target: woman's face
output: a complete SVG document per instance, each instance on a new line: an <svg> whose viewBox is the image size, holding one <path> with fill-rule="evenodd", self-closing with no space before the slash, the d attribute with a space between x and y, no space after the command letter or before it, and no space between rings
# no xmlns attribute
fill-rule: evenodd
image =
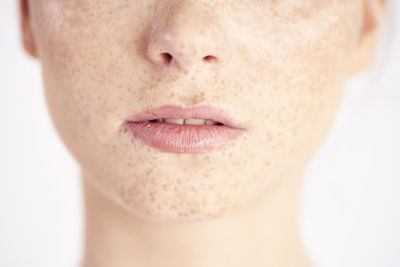
<svg viewBox="0 0 400 267"><path fill-rule="evenodd" d="M106 195L134 214L155 221L196 221L216 218L226 211L265 193L274 184L298 175L321 144L329 129L338 106L344 84L349 72L349 60L357 42L362 25L363 0L220 0L145 0L31 0L30 5L30 17L38 57L42 64L46 97L51 116L62 139L91 181ZM188 106L204 104L223 109L241 123L244 129L240 136L221 148L201 153L169 153L149 146L122 130L127 120L141 111L166 105ZM160 52L167 52L173 57L172 64L163 64ZM212 55L216 60L202 60L206 55Z"/></svg>

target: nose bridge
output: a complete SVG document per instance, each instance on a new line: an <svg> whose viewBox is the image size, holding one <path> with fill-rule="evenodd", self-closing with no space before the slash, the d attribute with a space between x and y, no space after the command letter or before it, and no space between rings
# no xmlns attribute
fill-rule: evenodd
<svg viewBox="0 0 400 267"><path fill-rule="evenodd" d="M161 68L170 68L174 66L188 71L198 64L205 64L203 66L216 68L225 58L222 54L222 47L224 36L221 27L221 23L215 13L201 5L201 1L179 1L168 8L164 8L162 14L153 22L147 46L147 54L150 59Z"/></svg>

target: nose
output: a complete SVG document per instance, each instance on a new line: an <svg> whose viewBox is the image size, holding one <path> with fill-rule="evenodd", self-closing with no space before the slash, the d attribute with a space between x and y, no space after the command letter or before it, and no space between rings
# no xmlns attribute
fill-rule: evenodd
<svg viewBox="0 0 400 267"><path fill-rule="evenodd" d="M156 66L162 70L168 70L172 68L177 68L186 73L192 71L196 67L212 69L218 69L227 59L227 44L221 22L216 16L215 12L210 11L196 4L202 1L178 1L179 3L169 8L161 8L162 14L155 20L151 26L146 47L146 55Z"/></svg>

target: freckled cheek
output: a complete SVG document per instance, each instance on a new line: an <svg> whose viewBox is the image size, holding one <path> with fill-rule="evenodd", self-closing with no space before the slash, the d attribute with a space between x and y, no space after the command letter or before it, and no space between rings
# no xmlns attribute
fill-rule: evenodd
<svg viewBox="0 0 400 267"><path fill-rule="evenodd" d="M70 142L78 142L84 140L91 139L91 136L95 135L100 132L102 126L99 122L102 115L95 111L100 110L102 103L91 84L87 84L81 78L79 71L73 72L68 71L68 68L63 68L59 65L53 66L53 62L47 62L44 71L44 76L46 95L47 101L56 123L63 132L62 134L68 136L74 136L75 141ZM70 68L74 67L68 64Z"/></svg>
<svg viewBox="0 0 400 267"><path fill-rule="evenodd" d="M302 153L311 147L310 140L316 140L322 137L321 130L327 126L323 119L328 117L324 114L328 114L335 108L334 104L339 100L335 96L340 89L331 85L336 83L335 77L336 77L335 71L329 69L322 62L313 62L315 69L324 70L324 77L318 76L313 67L309 67L299 62L293 65L301 68L305 73L300 73L296 72L295 67L290 67L286 68L285 73L281 74L282 79L275 78L274 82L264 83L267 85L273 84L279 87L273 88L266 86L265 90L269 91L269 93L264 93L257 105L261 109L254 114L263 114L261 116L263 123L256 125L257 131L261 140L265 150L280 154L285 154Z"/></svg>
<svg viewBox="0 0 400 267"><path fill-rule="evenodd" d="M41 62L43 66L49 69L53 69L54 74L62 78L66 76L76 75L78 73L82 73L83 68L84 64L79 64L80 60L82 63L84 59L83 49L78 45L82 42L79 37L71 36L67 37L63 36L59 33L55 35L52 35L47 32L42 32L39 43L40 57Z"/></svg>
<svg viewBox="0 0 400 267"><path fill-rule="evenodd" d="M91 118L90 103L88 103L89 99L86 93L81 90L77 90L74 92L72 92L73 100L74 100L75 108L77 112L78 120L76 121L79 121L81 126L85 129L89 127L90 126Z"/></svg>
<svg viewBox="0 0 400 267"><path fill-rule="evenodd" d="M58 98L58 102L68 110L76 115L82 126L86 128L99 117L106 104L104 99L106 95L105 91L106 85L99 83L96 78L98 76L95 71L94 65L98 64L82 46L83 41L79 38L71 39L67 41L54 37L42 40L42 52L41 59L44 75L49 84L47 90L51 90L51 94Z"/></svg>

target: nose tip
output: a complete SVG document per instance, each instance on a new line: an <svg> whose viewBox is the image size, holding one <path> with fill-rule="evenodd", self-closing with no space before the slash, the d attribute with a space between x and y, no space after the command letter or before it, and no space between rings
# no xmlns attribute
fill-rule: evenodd
<svg viewBox="0 0 400 267"><path fill-rule="evenodd" d="M179 12L180 16L169 16L168 19L162 20L152 26L147 43L147 57L161 69L169 69L174 67L182 70L189 71L196 66L202 68L217 69L224 59L222 52L222 34L218 32L218 24L212 23L213 27L205 28L206 17L194 17L186 12Z"/></svg>

